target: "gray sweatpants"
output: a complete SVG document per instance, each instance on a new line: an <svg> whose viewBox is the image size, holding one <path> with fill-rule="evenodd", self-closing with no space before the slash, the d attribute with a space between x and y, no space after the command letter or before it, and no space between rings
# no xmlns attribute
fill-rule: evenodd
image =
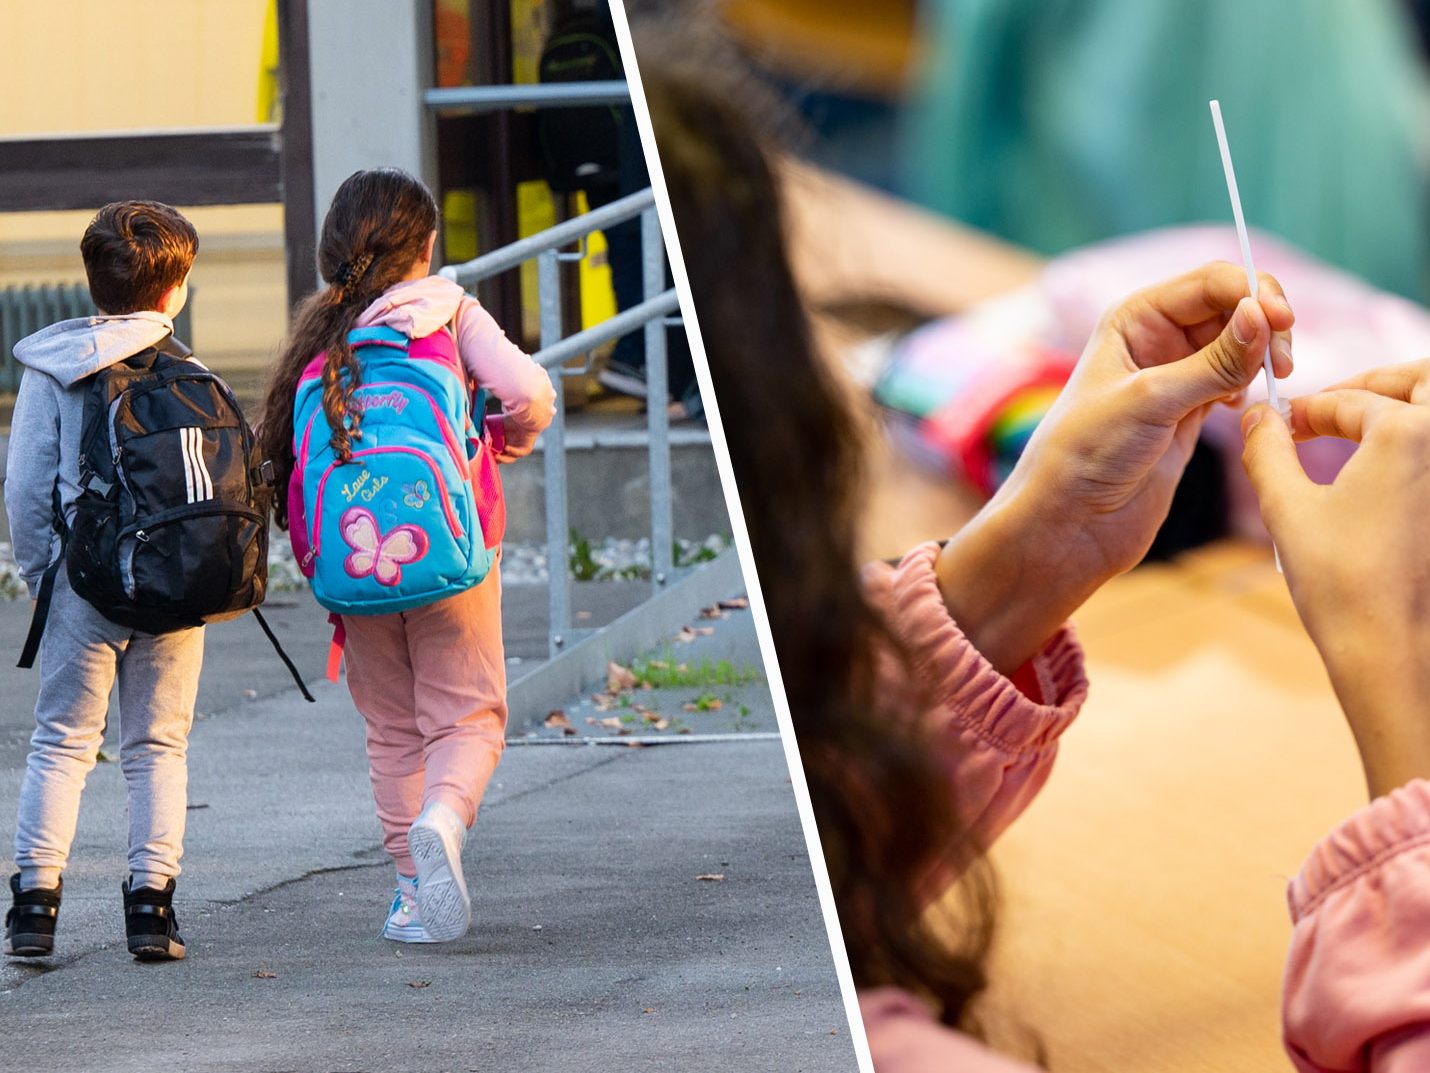
<svg viewBox="0 0 1430 1073"><path fill-rule="evenodd" d="M187 738L191 729L203 654L204 630L193 629L155 636L113 624L72 591L61 568L40 652L41 685L36 707L36 725L20 797L15 852L23 887L54 887L66 864L76 829L81 794L102 742L111 688L117 684L121 768L127 784L129 831L128 865L137 885L161 886L179 873L187 805Z"/></svg>

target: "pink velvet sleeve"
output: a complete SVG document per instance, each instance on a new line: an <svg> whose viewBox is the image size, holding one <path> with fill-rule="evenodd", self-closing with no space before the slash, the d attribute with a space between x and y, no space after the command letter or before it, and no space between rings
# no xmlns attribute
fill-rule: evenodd
<svg viewBox="0 0 1430 1073"><path fill-rule="evenodd" d="M1288 891L1294 927L1282 998L1286 1048L1298 1070L1380 1073L1422 1073L1430 1068L1430 781L1416 780L1358 811L1317 845Z"/></svg>
<svg viewBox="0 0 1430 1073"><path fill-rule="evenodd" d="M917 687L932 706L929 717L940 733L941 757L967 830L985 849L1027 806L1046 782L1056 755L1058 739L1079 711L1087 692L1082 653L1070 626L1064 626L1031 661L1030 671L1041 697L1030 697L988 663L952 621L938 586L934 568L940 548L931 542L914 549L896 567L877 562L864 569L865 594L907 650ZM880 687L912 704L920 703L896 666L890 664Z"/></svg>
<svg viewBox="0 0 1430 1073"><path fill-rule="evenodd" d="M507 338L493 317L474 299L468 296L462 299L454 319L458 351L468 372L480 386L500 400L503 410L505 438L504 460L519 457L529 453L537 437L550 423L554 414L555 393L549 373Z"/></svg>

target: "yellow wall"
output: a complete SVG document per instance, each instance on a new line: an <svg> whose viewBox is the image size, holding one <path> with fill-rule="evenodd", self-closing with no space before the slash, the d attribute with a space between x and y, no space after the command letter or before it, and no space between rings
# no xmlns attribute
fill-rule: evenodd
<svg viewBox="0 0 1430 1073"><path fill-rule="evenodd" d="M4 63L0 65L0 136L7 135L246 124L256 121L266 0L7 0L0 12L0 35L7 43Z"/></svg>
<svg viewBox="0 0 1430 1073"><path fill-rule="evenodd" d="M3 0L0 4L0 37L7 45L0 69L0 137L247 124L257 122L264 60L264 18L272 0ZM262 365L286 327L281 205L211 207L186 210L201 234L201 252L194 269L195 337L192 341L228 374ZM0 213L0 285L83 279L77 244L91 212Z"/></svg>

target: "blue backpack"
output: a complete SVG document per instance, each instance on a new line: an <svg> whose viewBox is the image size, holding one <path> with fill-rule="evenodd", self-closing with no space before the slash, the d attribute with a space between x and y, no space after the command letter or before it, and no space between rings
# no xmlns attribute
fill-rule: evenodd
<svg viewBox="0 0 1430 1073"><path fill-rule="evenodd" d="M505 510L493 443L484 435L484 390L473 394L450 332L444 329L414 340L387 326L354 330L348 337L361 366L360 384L350 403L361 412L361 438L353 440L351 461L341 464L330 443L332 431L322 406L323 353L310 362L299 382L294 411L295 466L289 488L290 533L295 555L320 604L337 615L389 614L429 604L479 584L492 568L504 529Z"/></svg>

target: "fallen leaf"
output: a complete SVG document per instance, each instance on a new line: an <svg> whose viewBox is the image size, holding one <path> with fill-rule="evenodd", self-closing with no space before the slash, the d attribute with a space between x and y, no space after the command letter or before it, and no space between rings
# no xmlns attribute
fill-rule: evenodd
<svg viewBox="0 0 1430 1073"><path fill-rule="evenodd" d="M550 711L543 722L544 727L555 729L561 729L564 735L575 735L577 731L564 711L559 709Z"/></svg>
<svg viewBox="0 0 1430 1073"><path fill-rule="evenodd" d="M699 616L702 619L715 620L721 620L727 617L726 613L717 605L714 605L700 609Z"/></svg>
<svg viewBox="0 0 1430 1073"><path fill-rule="evenodd" d="M714 627L694 627L692 632L698 636L706 636L713 635L714 631Z"/></svg>
<svg viewBox="0 0 1430 1073"><path fill-rule="evenodd" d="M735 597L728 599L719 601L717 605L720 609L728 611L748 609L749 605L749 600L745 597Z"/></svg>
<svg viewBox="0 0 1430 1073"><path fill-rule="evenodd" d="M277 978L277 974L273 972L264 970L253 972L253 977L259 979L273 979Z"/></svg>
<svg viewBox="0 0 1430 1073"><path fill-rule="evenodd" d="M623 690L635 688L639 681L630 669L611 660L607 667L607 691L613 693Z"/></svg>
<svg viewBox="0 0 1430 1073"><path fill-rule="evenodd" d="M688 735L693 734L693 729L688 726L683 726L678 729L677 733L684 735Z"/></svg>
<svg viewBox="0 0 1430 1073"><path fill-rule="evenodd" d="M691 627L685 625L675 637L675 643L689 643L693 641L697 635Z"/></svg>
<svg viewBox="0 0 1430 1073"><path fill-rule="evenodd" d="M623 730L624 726L620 718L615 716L596 720L588 720L588 722L593 722L597 725L608 729L617 730Z"/></svg>
<svg viewBox="0 0 1430 1073"><path fill-rule="evenodd" d="M642 1010L643 1014L651 1014L655 1012L655 1008L647 1007Z"/></svg>
<svg viewBox="0 0 1430 1073"><path fill-rule="evenodd" d="M663 670L668 669L669 665L665 660L650 660L647 665L650 669Z"/></svg>
<svg viewBox="0 0 1430 1073"><path fill-rule="evenodd" d="M421 989L429 987L431 983L430 981L422 980L418 980L409 982L408 986L415 989Z"/></svg>
<svg viewBox="0 0 1430 1073"><path fill-rule="evenodd" d="M619 702L619 697L613 693L599 693L592 696L593 706L599 711L606 711L616 706Z"/></svg>
<svg viewBox="0 0 1430 1073"><path fill-rule="evenodd" d="M631 740L626 743L626 748L638 749L646 747L643 742L635 740ZM629 733L629 731L624 731L621 733Z"/></svg>
<svg viewBox="0 0 1430 1073"><path fill-rule="evenodd" d="M709 873L695 876L698 881L715 882L719 882L724 881L726 877L724 873Z"/></svg>
<svg viewBox="0 0 1430 1073"><path fill-rule="evenodd" d="M652 711L641 711L644 721L656 730L663 731L669 727L669 720Z"/></svg>

